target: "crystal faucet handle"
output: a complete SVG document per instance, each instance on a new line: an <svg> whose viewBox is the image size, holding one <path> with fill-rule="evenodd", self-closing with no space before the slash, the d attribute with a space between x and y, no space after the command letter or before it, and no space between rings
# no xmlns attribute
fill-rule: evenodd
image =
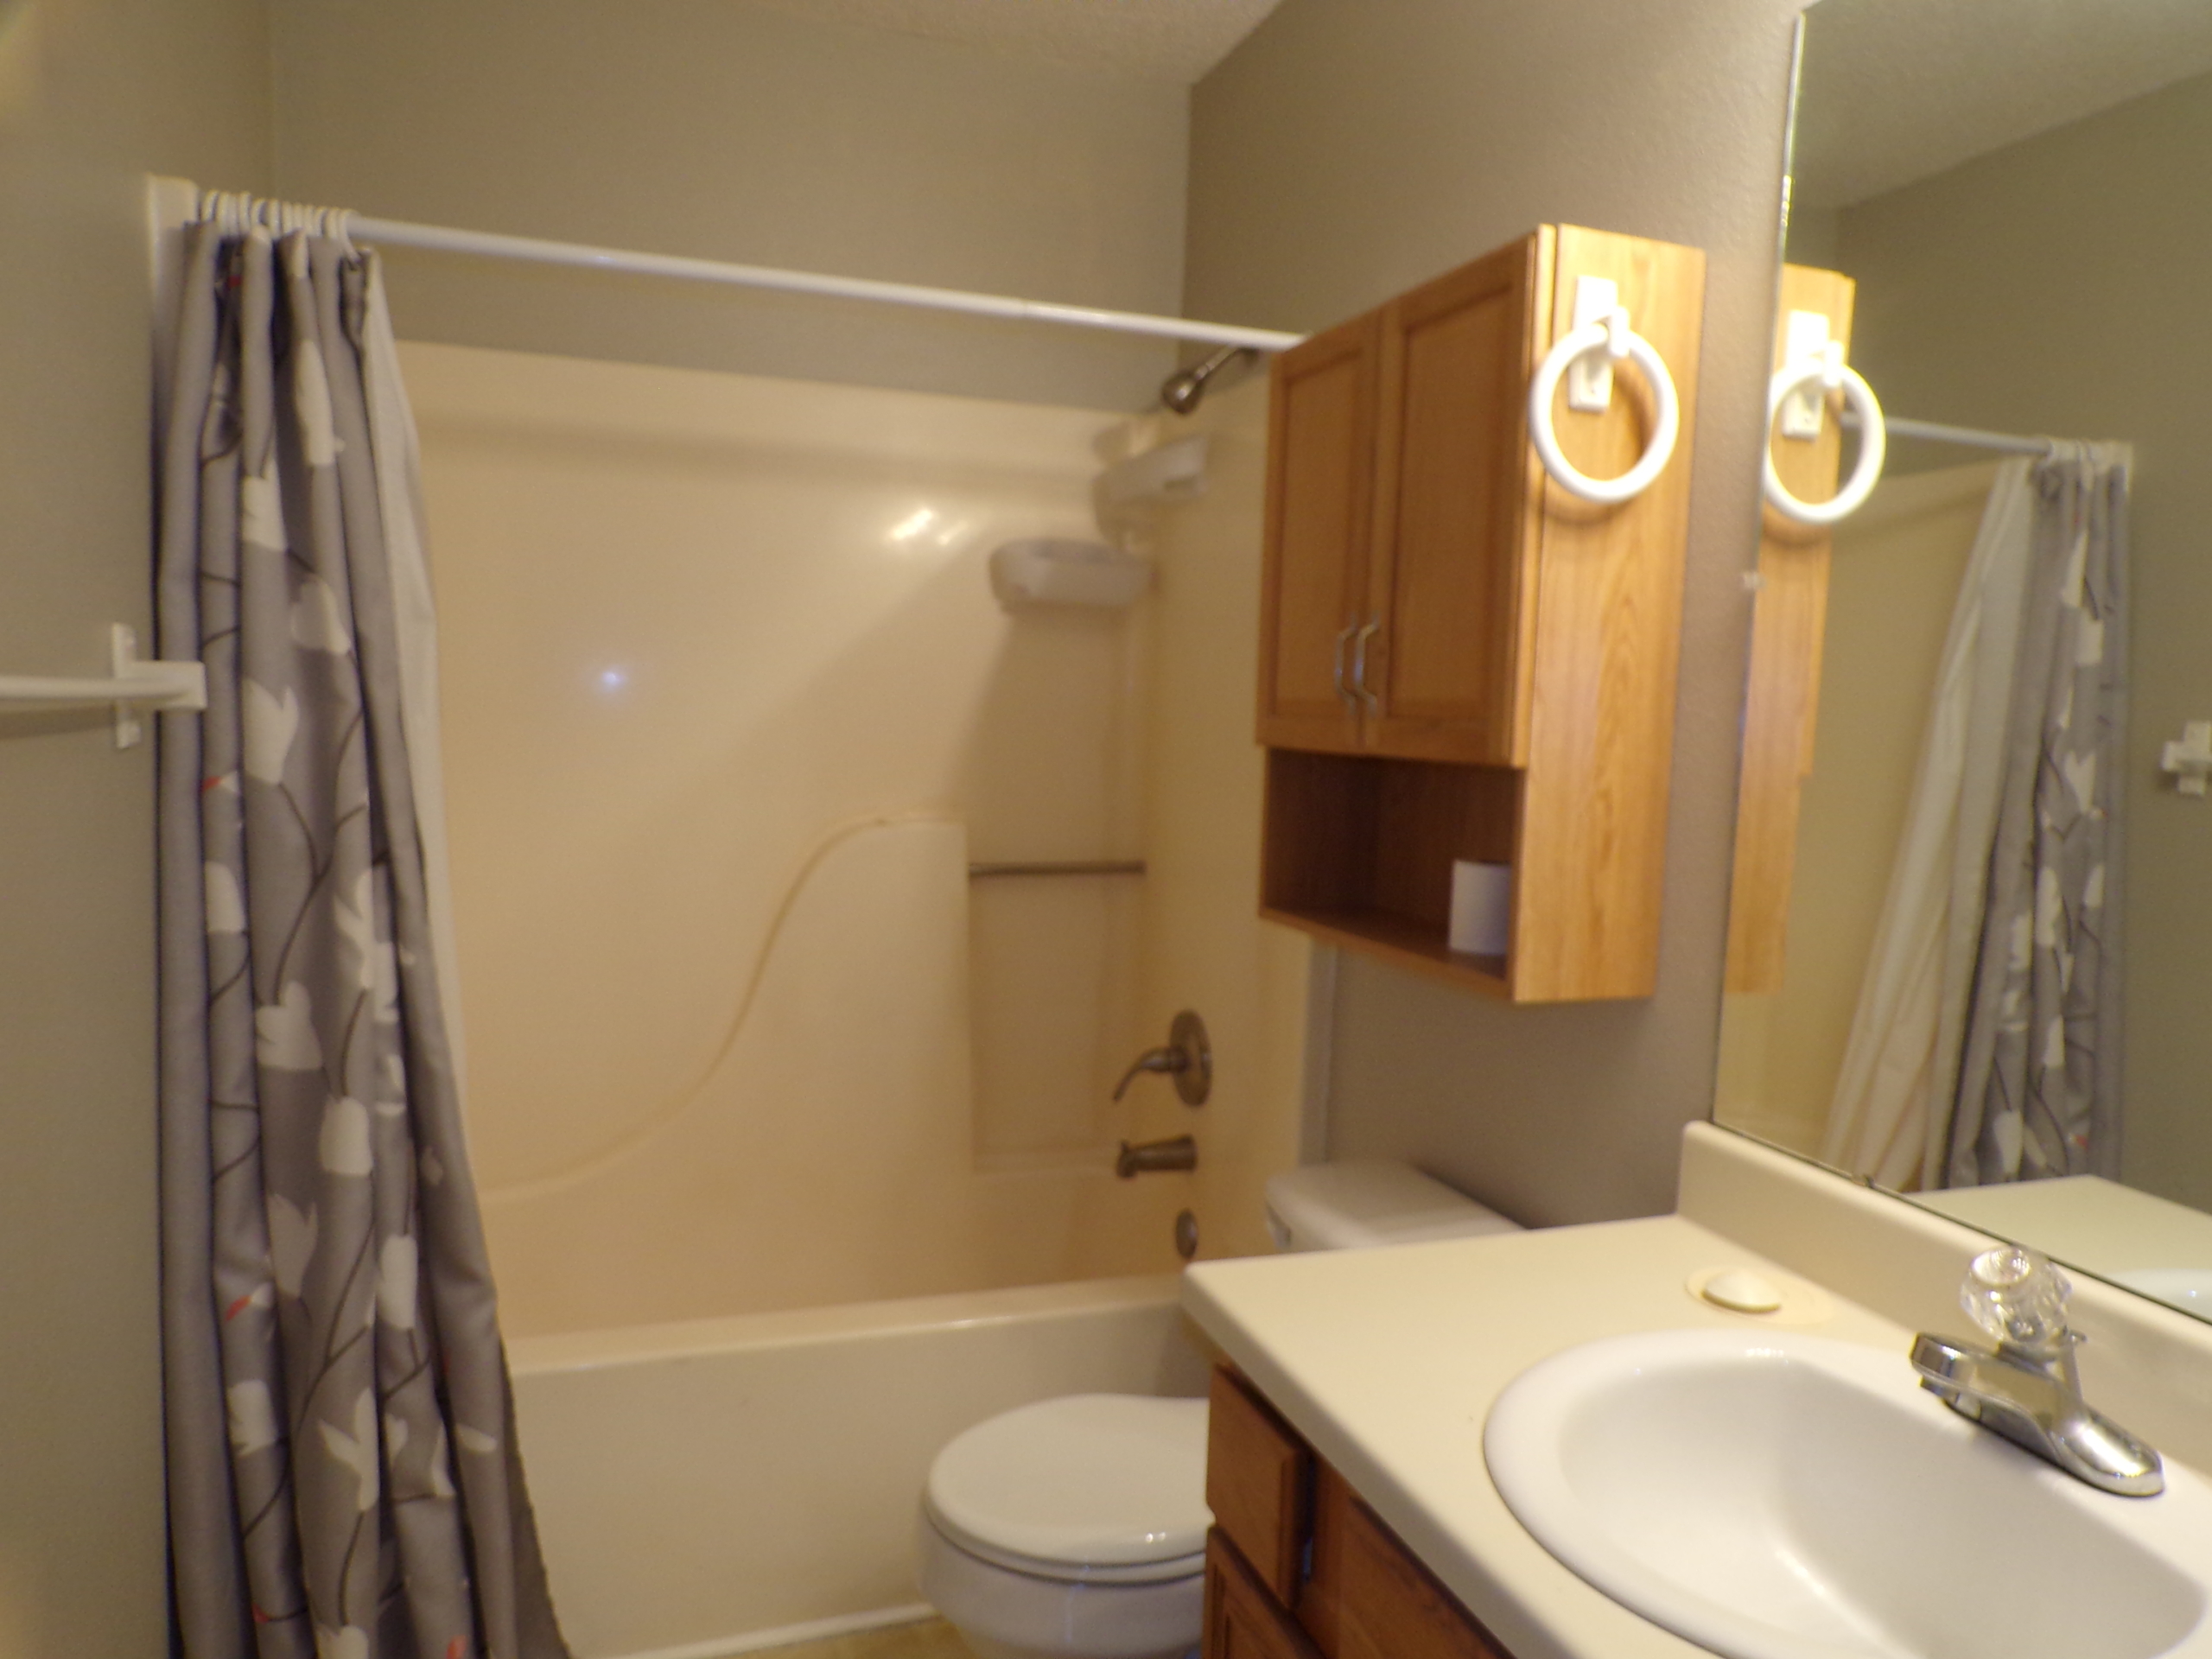
<svg viewBox="0 0 2212 1659"><path fill-rule="evenodd" d="M2053 1264L2038 1252L2008 1244L1975 1256L1960 1291L1961 1306L1982 1332L2002 1346L2046 1355L2065 1351L2070 1341L2065 1309L2071 1286Z"/></svg>

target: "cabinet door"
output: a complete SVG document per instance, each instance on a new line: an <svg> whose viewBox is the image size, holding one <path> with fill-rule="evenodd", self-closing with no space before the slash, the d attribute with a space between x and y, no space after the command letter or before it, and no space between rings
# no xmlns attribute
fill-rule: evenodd
<svg viewBox="0 0 2212 1659"><path fill-rule="evenodd" d="M1224 1368L1217 1367L1211 1378L1205 1497L1217 1529L1235 1543L1274 1596L1287 1602L1295 1593L1306 1526L1313 1458L1305 1445L1248 1386Z"/></svg>
<svg viewBox="0 0 2212 1659"><path fill-rule="evenodd" d="M1336 1471L1323 1465L1317 1480L1310 1574L1296 1607L1300 1622L1328 1659L1506 1659L1502 1650L1387 1528L1356 1497Z"/></svg>
<svg viewBox="0 0 2212 1659"><path fill-rule="evenodd" d="M1256 1579L1234 1548L1218 1531L1210 1535L1207 1545L1202 1653L1205 1659L1321 1659L1299 1627Z"/></svg>
<svg viewBox="0 0 2212 1659"><path fill-rule="evenodd" d="M1371 532L1378 317L1371 315L1333 328L1277 357L1273 365L1259 673L1258 740L1268 746L1345 752L1359 747L1359 705L1344 677L1364 602L1368 540Z"/></svg>
<svg viewBox="0 0 2212 1659"><path fill-rule="evenodd" d="M1532 484L1524 404L1530 369L1531 305L1550 288L1542 270L1551 240L1541 232L1398 298L1382 313L1375 539L1367 605L1383 625L1368 654L1363 689L1370 694L1367 746L1398 758L1510 765L1521 762L1537 530L1528 507Z"/></svg>

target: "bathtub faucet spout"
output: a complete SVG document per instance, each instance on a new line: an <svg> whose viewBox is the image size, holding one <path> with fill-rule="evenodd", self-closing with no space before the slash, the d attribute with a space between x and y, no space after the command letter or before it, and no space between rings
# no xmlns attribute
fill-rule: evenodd
<svg viewBox="0 0 2212 1659"><path fill-rule="evenodd" d="M1197 1166L1198 1151L1194 1137L1185 1135L1169 1139L1134 1144L1125 1141L1121 1143L1116 1166L1116 1174L1123 1179L1133 1179L1141 1173L1193 1170Z"/></svg>

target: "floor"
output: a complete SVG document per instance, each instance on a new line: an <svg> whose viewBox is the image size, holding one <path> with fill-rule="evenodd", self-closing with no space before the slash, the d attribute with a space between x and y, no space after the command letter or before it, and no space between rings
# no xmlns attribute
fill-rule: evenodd
<svg viewBox="0 0 2212 1659"><path fill-rule="evenodd" d="M751 1659L975 1659L953 1627L942 1619L933 1619L887 1627L834 1638L763 1650Z"/></svg>

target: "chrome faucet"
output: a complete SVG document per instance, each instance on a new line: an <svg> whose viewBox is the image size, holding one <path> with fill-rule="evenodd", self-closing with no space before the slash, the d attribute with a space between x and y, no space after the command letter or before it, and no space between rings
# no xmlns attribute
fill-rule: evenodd
<svg viewBox="0 0 2212 1659"><path fill-rule="evenodd" d="M1910 1356L1923 1384L1955 1410L2101 1491L2133 1497L2152 1497L2164 1489L2160 1454L2085 1403L2073 1351L2086 1338L2067 1325L2064 1307L2071 1287L2046 1258L2027 1249L2006 1245L1976 1256L1961 1288L1961 1305L1995 1344L1993 1349L1922 1333L1916 1336Z"/></svg>

